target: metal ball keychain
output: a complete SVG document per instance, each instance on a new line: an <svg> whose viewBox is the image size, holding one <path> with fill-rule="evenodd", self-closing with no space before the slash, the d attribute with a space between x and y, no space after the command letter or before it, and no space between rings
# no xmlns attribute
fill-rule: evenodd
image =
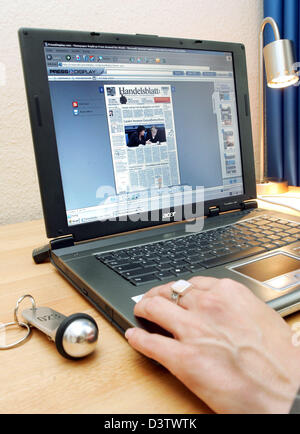
<svg viewBox="0 0 300 434"><path fill-rule="evenodd" d="M67 317L47 307L37 307L34 299L31 295L27 294L19 299L14 310L14 322L3 324L5 328L14 324L23 327L27 328L27 333L23 338L12 344L0 346L0 349L7 349L15 347L29 337L30 331L30 327L35 327L47 335L49 339L55 342L58 352L65 358L74 360L82 358L92 353L96 347L99 333L97 324L92 317L84 313L76 313ZM26 297L30 298L32 303L32 307L23 311L22 316L26 322L19 321L18 316L19 305Z"/></svg>

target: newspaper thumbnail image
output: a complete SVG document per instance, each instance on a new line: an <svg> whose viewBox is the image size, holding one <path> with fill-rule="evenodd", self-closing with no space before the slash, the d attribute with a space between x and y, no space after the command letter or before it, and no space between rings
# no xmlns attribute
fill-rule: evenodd
<svg viewBox="0 0 300 434"><path fill-rule="evenodd" d="M141 126L129 125L125 126L125 130L126 144L129 147L135 147L140 145L153 144L151 143L161 144L166 142L166 134L165 125L163 124L152 123L152 124L145 125Z"/></svg>
<svg viewBox="0 0 300 434"><path fill-rule="evenodd" d="M231 99L231 97L230 92L226 91L222 91L222 93L220 90L219 94L220 100L225 102L226 101L230 101Z"/></svg>
<svg viewBox="0 0 300 434"><path fill-rule="evenodd" d="M234 134L232 130L222 130L223 135L224 149L226 150L234 147Z"/></svg>
<svg viewBox="0 0 300 434"><path fill-rule="evenodd" d="M113 161L115 180L117 193L128 192L156 188L160 188L180 184L180 179L172 99L171 85L122 84L120 85L105 85L104 89Z"/></svg>
<svg viewBox="0 0 300 434"><path fill-rule="evenodd" d="M231 126L232 124L232 114L231 105L229 104L221 104L220 106L221 118L221 122L223 126Z"/></svg>

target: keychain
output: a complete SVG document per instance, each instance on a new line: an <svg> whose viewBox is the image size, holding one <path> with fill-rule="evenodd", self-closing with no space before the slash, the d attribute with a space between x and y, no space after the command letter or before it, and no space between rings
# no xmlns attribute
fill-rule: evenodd
<svg viewBox="0 0 300 434"><path fill-rule="evenodd" d="M31 331L31 327L35 327L47 335L49 339L55 342L58 352L67 359L78 359L86 356L93 352L96 346L98 337L98 327L94 319L90 316L84 313L79 313L71 315L67 317L47 307L37 307L34 299L31 295L27 294L19 299L14 310L14 321L2 325L3 328L16 325L27 329L26 335L14 343L7 345L0 345L0 349L7 349L15 347L24 341L29 337ZM26 322L19 321L18 314L19 305L26 297L30 298L32 303L32 307L23 311L22 316Z"/></svg>

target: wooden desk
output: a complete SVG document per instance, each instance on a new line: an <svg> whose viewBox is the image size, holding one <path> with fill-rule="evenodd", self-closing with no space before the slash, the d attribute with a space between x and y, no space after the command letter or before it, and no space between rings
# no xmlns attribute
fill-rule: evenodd
<svg viewBox="0 0 300 434"><path fill-rule="evenodd" d="M53 343L37 330L33 330L30 339L22 345L10 350L0 351L0 413L207 413L211 411L204 404L164 368L157 366L131 348L120 334L81 296L72 287L49 263L35 265L31 257L32 249L47 243L42 220L0 227L0 323L13 321L13 310L18 298L27 293L32 294L38 305L48 306L66 315L78 312L85 312L93 316L99 325L100 339L96 352L88 358L76 362L66 360L59 355ZM21 337L21 333L10 329L6 335L12 341L17 336ZM300 321L300 314L294 314L288 322ZM268 204L268 208L285 210ZM22 306L31 306L28 299Z"/></svg>
<svg viewBox="0 0 300 434"><path fill-rule="evenodd" d="M43 221L30 222L0 227L0 323L13 321L13 312L17 299L24 294L32 294L38 305L50 307L66 315L78 312L85 312L94 317L99 327L100 335L97 351L88 358L78 361L70 361L65 359L56 351L55 344L48 341L47 337L37 330L33 330L30 339L23 344L13 349L0 351L0 413L206 413L210 411L202 402L165 369L156 365L132 349L121 335L81 296L72 287L55 269L50 263L36 265L31 258L32 249L47 243ZM9 329L6 336L12 341L16 336L21 337L22 333ZM21 306L30 307L30 300L24 301Z"/></svg>

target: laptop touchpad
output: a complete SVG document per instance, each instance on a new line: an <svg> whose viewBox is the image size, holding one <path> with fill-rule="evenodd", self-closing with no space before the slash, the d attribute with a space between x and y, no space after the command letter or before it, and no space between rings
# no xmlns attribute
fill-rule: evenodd
<svg viewBox="0 0 300 434"><path fill-rule="evenodd" d="M297 258L284 253L279 253L253 261L231 268L234 271L251 278L273 289L280 290L285 290L300 283L300 259Z"/></svg>

